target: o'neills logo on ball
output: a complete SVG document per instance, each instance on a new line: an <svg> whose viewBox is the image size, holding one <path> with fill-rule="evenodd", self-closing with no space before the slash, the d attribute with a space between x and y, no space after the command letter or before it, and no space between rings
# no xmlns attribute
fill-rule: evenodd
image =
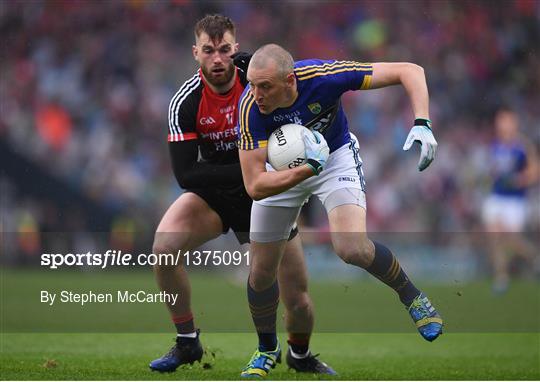
<svg viewBox="0 0 540 382"><path fill-rule="evenodd" d="M274 133L278 141L278 145L281 146L285 145L287 142L284 136L284 134L281 128L278 128Z"/></svg>

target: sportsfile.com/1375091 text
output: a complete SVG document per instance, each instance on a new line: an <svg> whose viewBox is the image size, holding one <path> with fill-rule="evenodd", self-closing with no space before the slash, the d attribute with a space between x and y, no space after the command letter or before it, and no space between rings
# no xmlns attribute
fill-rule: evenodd
<svg viewBox="0 0 540 382"><path fill-rule="evenodd" d="M52 269L57 269L61 267L87 266L98 267L102 269L112 266L133 266L176 265L183 264L187 266L250 266L250 260L249 251L243 252L237 250L233 251L225 250L211 250L179 251L175 254L170 253L162 254L143 254L133 255L129 253L124 253L120 250L109 250L104 253L94 253L90 252L82 253L45 253L41 254L40 265Z"/></svg>

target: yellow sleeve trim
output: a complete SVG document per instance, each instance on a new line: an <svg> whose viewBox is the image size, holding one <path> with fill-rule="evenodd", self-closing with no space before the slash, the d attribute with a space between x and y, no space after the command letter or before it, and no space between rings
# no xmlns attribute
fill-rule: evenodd
<svg viewBox="0 0 540 382"><path fill-rule="evenodd" d="M343 72L365 71L371 72L372 68L345 68L343 69L334 70L330 71L318 72L306 76L300 77L297 79L301 81L320 76L323 76L335 74Z"/></svg>
<svg viewBox="0 0 540 382"><path fill-rule="evenodd" d="M249 129L249 113L254 101L253 95L249 91L242 100L240 106L240 148L246 150L253 149L253 137Z"/></svg>
<svg viewBox="0 0 540 382"><path fill-rule="evenodd" d="M296 76L301 76L317 71L326 71L346 67L358 67L356 68L364 67L367 69L371 69L371 63L363 63L352 61L336 61L332 63L327 63L307 66L295 69Z"/></svg>
<svg viewBox="0 0 540 382"><path fill-rule="evenodd" d="M364 77L363 82L360 88L361 90L365 90L370 89L371 83L372 75L367 75L367 73Z"/></svg>

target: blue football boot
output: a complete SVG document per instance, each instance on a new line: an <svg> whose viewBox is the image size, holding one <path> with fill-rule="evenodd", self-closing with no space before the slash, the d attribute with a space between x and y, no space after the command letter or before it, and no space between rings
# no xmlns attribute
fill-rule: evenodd
<svg viewBox="0 0 540 382"><path fill-rule="evenodd" d="M271 368L275 368L276 364L281 362L281 351L279 343L274 351L267 352L263 352L256 350L248 363L241 373L241 377L246 378L263 378L267 376Z"/></svg>
<svg viewBox="0 0 540 382"><path fill-rule="evenodd" d="M443 321L441 317L437 312L427 297L421 292L413 301L407 309L415 324L419 332L423 338L430 342L436 339L442 333Z"/></svg>
<svg viewBox="0 0 540 382"><path fill-rule="evenodd" d="M192 364L197 361L200 362L202 358L204 351L200 341L199 340L199 330L197 330L197 335L196 339L188 339L180 337L176 337L176 343L167 354L151 362L149 366L153 371L168 372L174 372L180 365L187 364Z"/></svg>

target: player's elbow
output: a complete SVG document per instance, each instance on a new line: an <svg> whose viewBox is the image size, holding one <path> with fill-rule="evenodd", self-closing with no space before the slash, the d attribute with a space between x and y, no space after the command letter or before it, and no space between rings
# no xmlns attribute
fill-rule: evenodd
<svg viewBox="0 0 540 382"><path fill-rule="evenodd" d="M425 78L425 74L424 69L423 67L417 64L413 63L407 63L406 66L406 70L409 74L410 73L415 76L419 76L420 77Z"/></svg>
<svg viewBox="0 0 540 382"><path fill-rule="evenodd" d="M256 201L260 201L260 200L264 199L264 196L261 194L254 194L251 196L252 200Z"/></svg>
<svg viewBox="0 0 540 382"><path fill-rule="evenodd" d="M253 201L258 201L268 196L270 196L265 193L265 191L261 184L255 180L251 181L246 181L245 179L245 187L247 192L251 199L255 200Z"/></svg>
<svg viewBox="0 0 540 382"><path fill-rule="evenodd" d="M265 198L263 197L265 197L261 190L259 190L254 186L246 186L246 190L251 198L252 199L255 201L258 201Z"/></svg>
<svg viewBox="0 0 540 382"><path fill-rule="evenodd" d="M399 65L398 74L399 79L397 82L402 84L407 88L420 86L421 84L425 84L426 80L424 70L422 66L412 63L407 62L398 64Z"/></svg>
<svg viewBox="0 0 540 382"><path fill-rule="evenodd" d="M186 176L175 173L175 177L179 186L183 189L186 189L190 187L190 182L188 178Z"/></svg>
<svg viewBox="0 0 540 382"><path fill-rule="evenodd" d="M415 70L423 74L424 72L424 68L421 66L417 64L413 63L411 63L411 64L414 69Z"/></svg>
<svg viewBox="0 0 540 382"><path fill-rule="evenodd" d="M173 161L172 166L174 176L179 186L183 189L189 188L190 186L190 178L185 167L179 165Z"/></svg>
<svg viewBox="0 0 540 382"><path fill-rule="evenodd" d="M248 194L252 200L257 201L265 198L263 187L262 189L262 185L257 176L253 176L253 174L247 174L244 172L243 174L244 186Z"/></svg>

